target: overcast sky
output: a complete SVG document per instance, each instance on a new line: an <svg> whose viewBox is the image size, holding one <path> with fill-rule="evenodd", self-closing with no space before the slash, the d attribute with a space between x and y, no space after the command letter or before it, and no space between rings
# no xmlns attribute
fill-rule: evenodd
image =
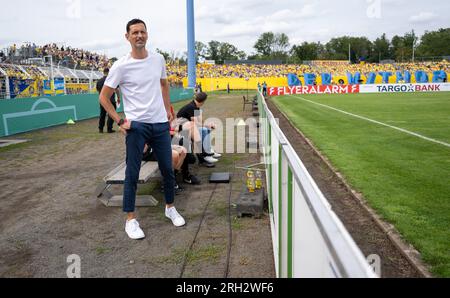
<svg viewBox="0 0 450 298"><path fill-rule="evenodd" d="M195 0L196 40L204 42L215 40L232 43L248 54L254 52L253 45L261 33L269 31L286 33L289 37L291 45L307 41L311 42L316 41L326 42L333 37L345 35L358 36L366 36L372 40L384 33L390 38L396 34L401 35L413 29L420 35L426 30L450 27L450 1L441 0L277 0ZM149 49L159 48L169 52L174 51L179 54L186 52L186 0L16 0L10 1L0 0L0 49L13 43L34 42L39 45L52 42L86 49L113 56L119 57L129 52L129 46L124 37L126 22L133 18L140 18L147 22L149 33Z"/></svg>

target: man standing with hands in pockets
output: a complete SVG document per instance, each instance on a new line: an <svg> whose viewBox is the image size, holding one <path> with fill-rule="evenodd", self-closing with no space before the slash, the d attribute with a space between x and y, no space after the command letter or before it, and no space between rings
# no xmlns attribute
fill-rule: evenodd
<svg viewBox="0 0 450 298"><path fill-rule="evenodd" d="M148 52L146 46L148 35L146 24L142 20L132 19L126 26L126 37L133 51L114 63L110 71L100 95L100 102L111 117L115 120L126 137L126 171L124 188L123 211L127 213L125 231L131 239L144 239L145 235L136 219L135 208L136 190L145 143L149 144L153 149L157 158L160 171L163 177L166 206L165 215L178 227L185 225L185 221L174 207L174 188L175 178L172 166L172 154L169 121L172 121L174 116L171 112L170 107L169 85L167 79L165 61L162 55ZM120 88L126 119L121 119L109 100L117 87Z"/></svg>

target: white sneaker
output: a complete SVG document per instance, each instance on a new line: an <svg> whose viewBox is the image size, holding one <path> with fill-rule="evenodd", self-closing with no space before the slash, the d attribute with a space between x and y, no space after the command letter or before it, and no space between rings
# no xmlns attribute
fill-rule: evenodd
<svg viewBox="0 0 450 298"><path fill-rule="evenodd" d="M145 238L145 234L144 233L140 227L139 224L136 219L132 219L132 220L126 222L125 230L129 237L134 240L139 240Z"/></svg>
<svg viewBox="0 0 450 298"><path fill-rule="evenodd" d="M217 163L219 160L211 156L206 156L208 157L204 157L204 160L209 163Z"/></svg>
<svg viewBox="0 0 450 298"><path fill-rule="evenodd" d="M212 148L211 151L214 155L212 156L217 159L218 158L222 157L222 154L215 152L214 148L213 150Z"/></svg>
<svg viewBox="0 0 450 298"><path fill-rule="evenodd" d="M185 221L183 217L178 213L175 207L167 208L166 206L166 209L165 214L167 218L171 219L173 223L176 227L180 227L185 225Z"/></svg>

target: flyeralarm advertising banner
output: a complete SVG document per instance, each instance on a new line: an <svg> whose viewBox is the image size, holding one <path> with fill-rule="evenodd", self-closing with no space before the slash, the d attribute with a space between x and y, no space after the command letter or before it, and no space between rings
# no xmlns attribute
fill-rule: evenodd
<svg viewBox="0 0 450 298"><path fill-rule="evenodd" d="M450 83L425 83L423 84L384 84L364 85L360 85L359 92L362 93L400 93L423 92L441 92L450 91Z"/></svg>
<svg viewBox="0 0 450 298"><path fill-rule="evenodd" d="M322 85L318 86L303 86L281 87L272 87L268 88L268 95L271 96L292 95L299 94L340 94L359 93L360 85Z"/></svg>
<svg viewBox="0 0 450 298"><path fill-rule="evenodd" d="M309 86L276 87L272 87L268 88L268 96L294 95L297 94L340 94L363 93L403 93L426 92L450 92L450 83L424 83L422 84L377 84L355 85L331 85Z"/></svg>

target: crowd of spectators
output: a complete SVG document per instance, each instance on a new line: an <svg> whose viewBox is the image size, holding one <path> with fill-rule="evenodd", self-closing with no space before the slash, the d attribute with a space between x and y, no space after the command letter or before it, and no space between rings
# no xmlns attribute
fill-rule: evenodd
<svg viewBox="0 0 450 298"><path fill-rule="evenodd" d="M9 78L13 78L21 80L31 79L34 80L42 80L46 79L47 76L42 72L35 66L22 66L22 70L18 65L8 64L0 64L0 68L6 73Z"/></svg>
<svg viewBox="0 0 450 298"><path fill-rule="evenodd" d="M49 69L40 68L33 65L21 65L0 63L0 99L6 98L6 76L10 79L10 83L17 85L21 81L25 81L25 84L34 85L38 94L42 94L44 81L49 79ZM88 93L90 89L86 86L90 84L89 78L86 77L76 78L65 75L63 75L64 77L67 89L67 94L75 94ZM55 69L55 77L60 78L62 73L71 73L67 71L63 72L63 67L60 72ZM15 90L10 89L12 93L14 90L15 98L20 97ZM92 84L95 84L97 77L93 77ZM68 83L73 85L69 87Z"/></svg>
<svg viewBox="0 0 450 298"><path fill-rule="evenodd" d="M197 78L244 78L242 79L261 77L284 77L291 73L302 74L308 72L314 72L314 67L307 65L251 65L247 64L237 65L223 65L197 64ZM168 77L171 82L179 83L187 76L187 70L186 66L174 65L168 65Z"/></svg>
<svg viewBox="0 0 450 298"><path fill-rule="evenodd" d="M315 66L316 70L314 73L330 73L334 75L344 75L348 72L353 73L359 72L362 74L366 75L372 72L378 73L379 72L390 72L394 73L398 71L404 72L405 71L409 71L413 73L420 70L430 72L442 70L449 72L450 70L450 65L448 61L444 60L440 62L431 62L409 63L398 63L376 64L365 63L355 64L339 64L341 65L323 63Z"/></svg>
<svg viewBox="0 0 450 298"><path fill-rule="evenodd" d="M92 69L101 71L105 68L111 66L110 60L104 55L102 55L81 49L59 46L54 43L41 46L37 46L36 44L26 43L19 47L15 44L6 49L6 54L3 52L0 62L17 63L17 62L32 58L42 58L51 55L54 63L62 63L62 65L72 68L91 70Z"/></svg>
<svg viewBox="0 0 450 298"><path fill-rule="evenodd" d="M0 66L5 73L6 73L8 77L13 78L21 79L25 79L27 78L26 74L15 65L4 64L0 65Z"/></svg>
<svg viewBox="0 0 450 298"><path fill-rule="evenodd" d="M267 77L285 77L290 73L302 76L306 73L312 73L319 77L323 73L330 73L335 76L344 75L348 72L352 73L359 72L365 75L371 72L377 72L388 71L392 72L409 70L413 73L418 70L421 70L430 72L440 70L450 72L450 63L444 60L440 62L410 63L376 64L360 63L362 64L350 64L345 61L324 61L311 63L307 65L295 65L291 64L281 65L219 65L201 64L197 65L197 78L244 78ZM187 75L187 70L186 66L176 65L168 65L168 78L172 83L179 84Z"/></svg>

